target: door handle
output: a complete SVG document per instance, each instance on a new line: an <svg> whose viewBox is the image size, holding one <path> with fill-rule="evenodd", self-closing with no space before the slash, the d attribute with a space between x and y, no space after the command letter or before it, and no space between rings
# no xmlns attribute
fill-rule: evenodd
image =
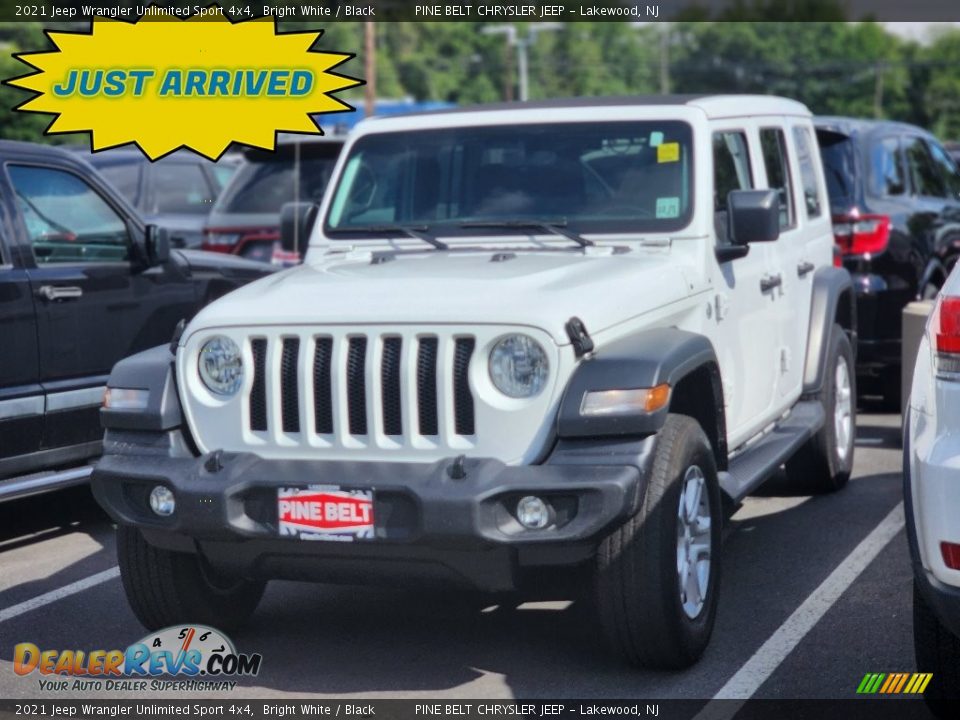
<svg viewBox="0 0 960 720"><path fill-rule="evenodd" d="M83 296L83 291L81 287L75 286L61 286L43 285L37 291L38 296L48 301L57 301L77 299Z"/></svg>
<svg viewBox="0 0 960 720"><path fill-rule="evenodd" d="M770 275L761 278L760 284L761 292L764 293L768 292L782 285L782 278L780 274Z"/></svg>
<svg viewBox="0 0 960 720"><path fill-rule="evenodd" d="M815 269L815 265L813 263L806 261L800 263L797 267L797 271L798 277L804 277Z"/></svg>

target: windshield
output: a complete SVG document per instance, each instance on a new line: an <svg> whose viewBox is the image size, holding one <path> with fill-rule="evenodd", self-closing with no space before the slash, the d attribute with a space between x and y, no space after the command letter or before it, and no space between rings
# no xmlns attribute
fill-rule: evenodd
<svg viewBox="0 0 960 720"><path fill-rule="evenodd" d="M427 225L433 235L488 234L498 220L512 226L493 231L516 233L519 220L561 222L575 232L666 232L687 226L692 210L692 170L691 129L685 122L601 122L474 127L386 133L364 136L354 144L335 191L325 227L332 234L381 225ZM484 228L468 227L475 222L486 223Z"/></svg>

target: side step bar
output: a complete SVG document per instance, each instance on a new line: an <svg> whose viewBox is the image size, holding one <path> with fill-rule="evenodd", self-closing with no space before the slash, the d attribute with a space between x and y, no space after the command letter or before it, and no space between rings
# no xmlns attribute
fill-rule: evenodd
<svg viewBox="0 0 960 720"><path fill-rule="evenodd" d="M796 404L790 415L764 437L731 460L728 471L720 473L719 482L722 490L735 502L739 502L775 473L779 468L786 461L824 425L825 417L822 405L817 401L803 401Z"/></svg>
<svg viewBox="0 0 960 720"><path fill-rule="evenodd" d="M92 464L86 466L58 471L46 471L24 476L16 477L0 481L0 502L23 498L28 496L81 484L87 482L93 470Z"/></svg>

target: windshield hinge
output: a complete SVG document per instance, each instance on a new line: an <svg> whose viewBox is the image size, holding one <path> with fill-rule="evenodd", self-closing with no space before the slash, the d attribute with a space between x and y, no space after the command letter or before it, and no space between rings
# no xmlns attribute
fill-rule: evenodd
<svg viewBox="0 0 960 720"><path fill-rule="evenodd" d="M580 318L574 316L569 319L565 326L567 334L571 341L575 353L578 358L591 353L594 349L594 343L589 334L583 322Z"/></svg>

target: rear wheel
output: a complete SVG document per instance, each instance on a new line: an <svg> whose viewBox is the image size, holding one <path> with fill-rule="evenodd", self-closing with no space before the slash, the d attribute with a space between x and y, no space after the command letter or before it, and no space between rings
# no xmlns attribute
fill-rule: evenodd
<svg viewBox="0 0 960 720"><path fill-rule="evenodd" d="M157 548L149 544L138 529L122 525L117 527L117 550L122 582L131 608L138 619L148 630L157 630L180 623L198 623L210 625L222 630L230 630L240 625L252 615L264 591L265 583L220 574L213 571L199 555L174 552Z"/></svg>
<svg viewBox="0 0 960 720"><path fill-rule="evenodd" d="M678 669L690 666L699 659L707 645L713 629L720 575L720 544L721 512L719 487L712 449L700 425L690 417L671 414L660 432L642 506L636 515L603 541L598 553L594 585L595 602L602 627L609 644L631 664L660 669Z"/></svg>
<svg viewBox="0 0 960 720"><path fill-rule="evenodd" d="M823 386L817 398L823 407L825 415L824 425L786 464L787 477L791 486L800 490L818 493L835 491L844 487L849 479L853 464L856 417L856 400L855 379L852 349L846 334L839 325L834 325L831 337Z"/></svg>

